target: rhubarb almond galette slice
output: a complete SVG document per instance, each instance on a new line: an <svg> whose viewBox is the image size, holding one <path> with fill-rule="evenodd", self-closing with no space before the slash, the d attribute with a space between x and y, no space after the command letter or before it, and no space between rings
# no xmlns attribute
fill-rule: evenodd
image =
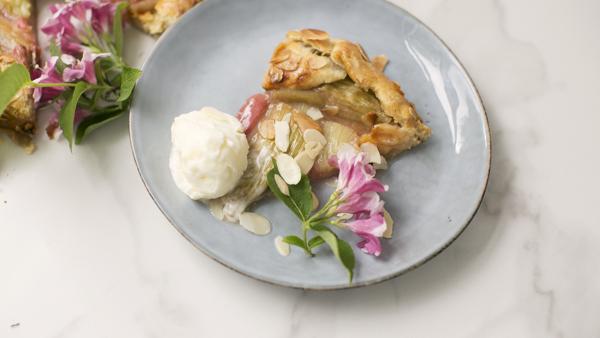
<svg viewBox="0 0 600 338"><path fill-rule="evenodd" d="M329 158L336 153L342 144L377 148L379 154L390 158L427 140L431 132L418 115L412 103L407 100L399 85L382 73L388 59L382 55L370 59L359 44L344 40L331 38L327 32L313 29L287 32L286 38L275 48L262 84L267 93L254 95L244 105L238 115L247 134L250 146L248 168L236 188L231 193L209 203L212 212L219 218L234 222L249 205L261 197L267 188L266 174L272 167L272 159L280 153L285 153L295 158L302 170L314 179L335 175L336 169L329 165Z"/></svg>

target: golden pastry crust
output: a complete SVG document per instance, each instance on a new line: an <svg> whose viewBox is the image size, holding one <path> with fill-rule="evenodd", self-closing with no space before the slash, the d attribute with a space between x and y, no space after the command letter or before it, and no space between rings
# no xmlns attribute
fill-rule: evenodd
<svg viewBox="0 0 600 338"><path fill-rule="evenodd" d="M283 88L304 89L313 88L325 83L329 83L344 79L347 75L345 70L333 62L329 56L334 45L326 32L310 29L288 32L284 41L277 46L271 58L269 68L263 81L263 86L266 90Z"/></svg>
<svg viewBox="0 0 600 338"><path fill-rule="evenodd" d="M349 41L330 38L328 33L313 29L298 30L287 33L285 40L276 47L262 85L266 90L287 88L300 89L311 89L327 83L332 83L349 77L361 90L373 93L379 102L383 113L391 118L391 122L375 124L369 132L361 135L358 142L363 143L369 142L378 145L379 151L388 156L411 148L429 138L431 131L422 121L411 102L406 99L399 85L382 74L388 59L384 56L378 56L370 60L360 45ZM308 65L318 62L321 67L316 69Z"/></svg>
<svg viewBox="0 0 600 338"><path fill-rule="evenodd" d="M131 0L129 10L131 16L135 23L142 29L148 33L154 35L158 35L162 33L175 22L178 18L202 0Z"/></svg>

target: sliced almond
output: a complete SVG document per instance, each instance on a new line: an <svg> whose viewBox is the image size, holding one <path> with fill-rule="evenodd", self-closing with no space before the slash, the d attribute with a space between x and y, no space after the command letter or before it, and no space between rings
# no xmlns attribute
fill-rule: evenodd
<svg viewBox="0 0 600 338"><path fill-rule="evenodd" d="M275 139L275 143L278 149L283 152L287 151L289 147L289 140L290 130L289 123L284 121L276 121L274 124Z"/></svg>
<svg viewBox="0 0 600 338"><path fill-rule="evenodd" d="M337 115L339 112L339 107L334 105L324 105L326 106L322 107L322 111L329 114L333 115Z"/></svg>
<svg viewBox="0 0 600 338"><path fill-rule="evenodd" d="M266 119L259 122L258 127L259 134L263 137L270 140L274 139L275 137L274 120L270 119Z"/></svg>
<svg viewBox="0 0 600 338"><path fill-rule="evenodd" d="M373 165L374 169L379 170L387 170L388 168L388 164L386 159L384 158L386 157L381 156L381 163Z"/></svg>
<svg viewBox="0 0 600 338"><path fill-rule="evenodd" d="M276 174L275 173L274 178L275 182L278 188L284 195L289 196L289 187L281 177L280 175Z"/></svg>
<svg viewBox="0 0 600 338"><path fill-rule="evenodd" d="M318 142L322 144L323 145L327 144L327 141L324 135L317 130L315 129L308 129L304 131L303 136L305 143L312 142Z"/></svg>
<svg viewBox="0 0 600 338"><path fill-rule="evenodd" d="M390 214L384 208L384 219L386 223L386 229L383 235L384 238L392 238L393 228L394 222Z"/></svg>
<svg viewBox="0 0 600 338"><path fill-rule="evenodd" d="M283 256L288 256L290 253L290 249L291 249L289 244L283 241L283 237L281 236L277 236L274 240L275 247L279 254Z"/></svg>
<svg viewBox="0 0 600 338"><path fill-rule="evenodd" d="M268 234L271 230L271 225L268 219L261 215L256 213L250 212L245 212L239 215L239 219L240 225L245 229L255 234L260 235L264 235Z"/></svg>
<svg viewBox="0 0 600 338"><path fill-rule="evenodd" d="M299 166L295 160L290 155L281 153L276 156L276 162L279 172L281 176L287 184L292 185L298 184L301 179L301 170Z"/></svg>
<svg viewBox="0 0 600 338"><path fill-rule="evenodd" d="M316 157L311 157L306 150L302 150L295 158L295 160L300 168L302 174L308 174L314 164L315 160Z"/></svg>
<svg viewBox="0 0 600 338"><path fill-rule="evenodd" d="M311 107L307 110L306 114L311 118L316 121L317 121L323 118L324 117L322 112L318 109L313 107Z"/></svg>
<svg viewBox="0 0 600 338"><path fill-rule="evenodd" d="M312 159L316 159L319 155L324 147L323 143L312 141L310 142L305 143L304 150Z"/></svg>
<svg viewBox="0 0 600 338"><path fill-rule="evenodd" d="M288 49L280 49L282 50L278 50L275 55L272 56L271 61L273 63L280 63L287 60L291 55L291 51Z"/></svg>
<svg viewBox="0 0 600 338"><path fill-rule="evenodd" d="M282 81L283 77L283 70L280 69L276 67L271 67L269 71L269 77L271 82L276 83Z"/></svg>
<svg viewBox="0 0 600 338"><path fill-rule="evenodd" d="M320 203L318 198L316 194L313 192L311 192L312 196L312 204L311 211L314 210L316 210L319 206Z"/></svg>
<svg viewBox="0 0 600 338"><path fill-rule="evenodd" d="M300 32L301 37L308 40L324 40L329 39L329 35L327 32L316 29L302 29Z"/></svg>
<svg viewBox="0 0 600 338"><path fill-rule="evenodd" d="M329 63L329 59L325 57L315 55L308 59L308 64L311 69L316 70L320 69L324 67Z"/></svg>
<svg viewBox="0 0 600 338"><path fill-rule="evenodd" d="M292 56L286 60L282 62L277 64L276 67L282 70L287 71L295 71L299 66L299 60L296 56Z"/></svg>
<svg viewBox="0 0 600 338"><path fill-rule="evenodd" d="M360 147L361 151L365 153L367 162L370 163L380 164L381 162L381 156L378 149L376 145L367 142L360 145Z"/></svg>

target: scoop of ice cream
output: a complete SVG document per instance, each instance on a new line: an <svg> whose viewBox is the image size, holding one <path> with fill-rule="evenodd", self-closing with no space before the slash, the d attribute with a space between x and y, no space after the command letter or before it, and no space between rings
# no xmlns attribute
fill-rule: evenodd
<svg viewBox="0 0 600 338"><path fill-rule="evenodd" d="M177 187L192 199L213 199L223 196L234 188L247 166L248 143L241 124L236 118L211 107L205 107L200 110L181 115L176 117L171 127L171 135L172 147L170 157L170 170Z"/></svg>

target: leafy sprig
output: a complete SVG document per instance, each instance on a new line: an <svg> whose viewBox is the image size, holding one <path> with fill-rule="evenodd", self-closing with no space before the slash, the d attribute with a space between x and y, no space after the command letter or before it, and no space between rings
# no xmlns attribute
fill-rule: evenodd
<svg viewBox="0 0 600 338"><path fill-rule="evenodd" d="M352 282L355 265L355 257L352 247L345 241L339 238L336 233L327 226L333 223L331 212L336 208L336 198L335 193L331 196L327 203L319 210L312 211L312 190L310 182L307 176L303 174L299 183L295 185L288 185L289 195L284 194L279 188L275 180L275 175L280 175L276 162L273 161L273 169L267 173L267 182L270 189L275 196L281 201L298 217L301 222L302 237L295 235L284 236L283 241L289 244L300 248L309 256L314 256L313 250L323 244L327 244L337 259L347 271L349 282Z"/></svg>

